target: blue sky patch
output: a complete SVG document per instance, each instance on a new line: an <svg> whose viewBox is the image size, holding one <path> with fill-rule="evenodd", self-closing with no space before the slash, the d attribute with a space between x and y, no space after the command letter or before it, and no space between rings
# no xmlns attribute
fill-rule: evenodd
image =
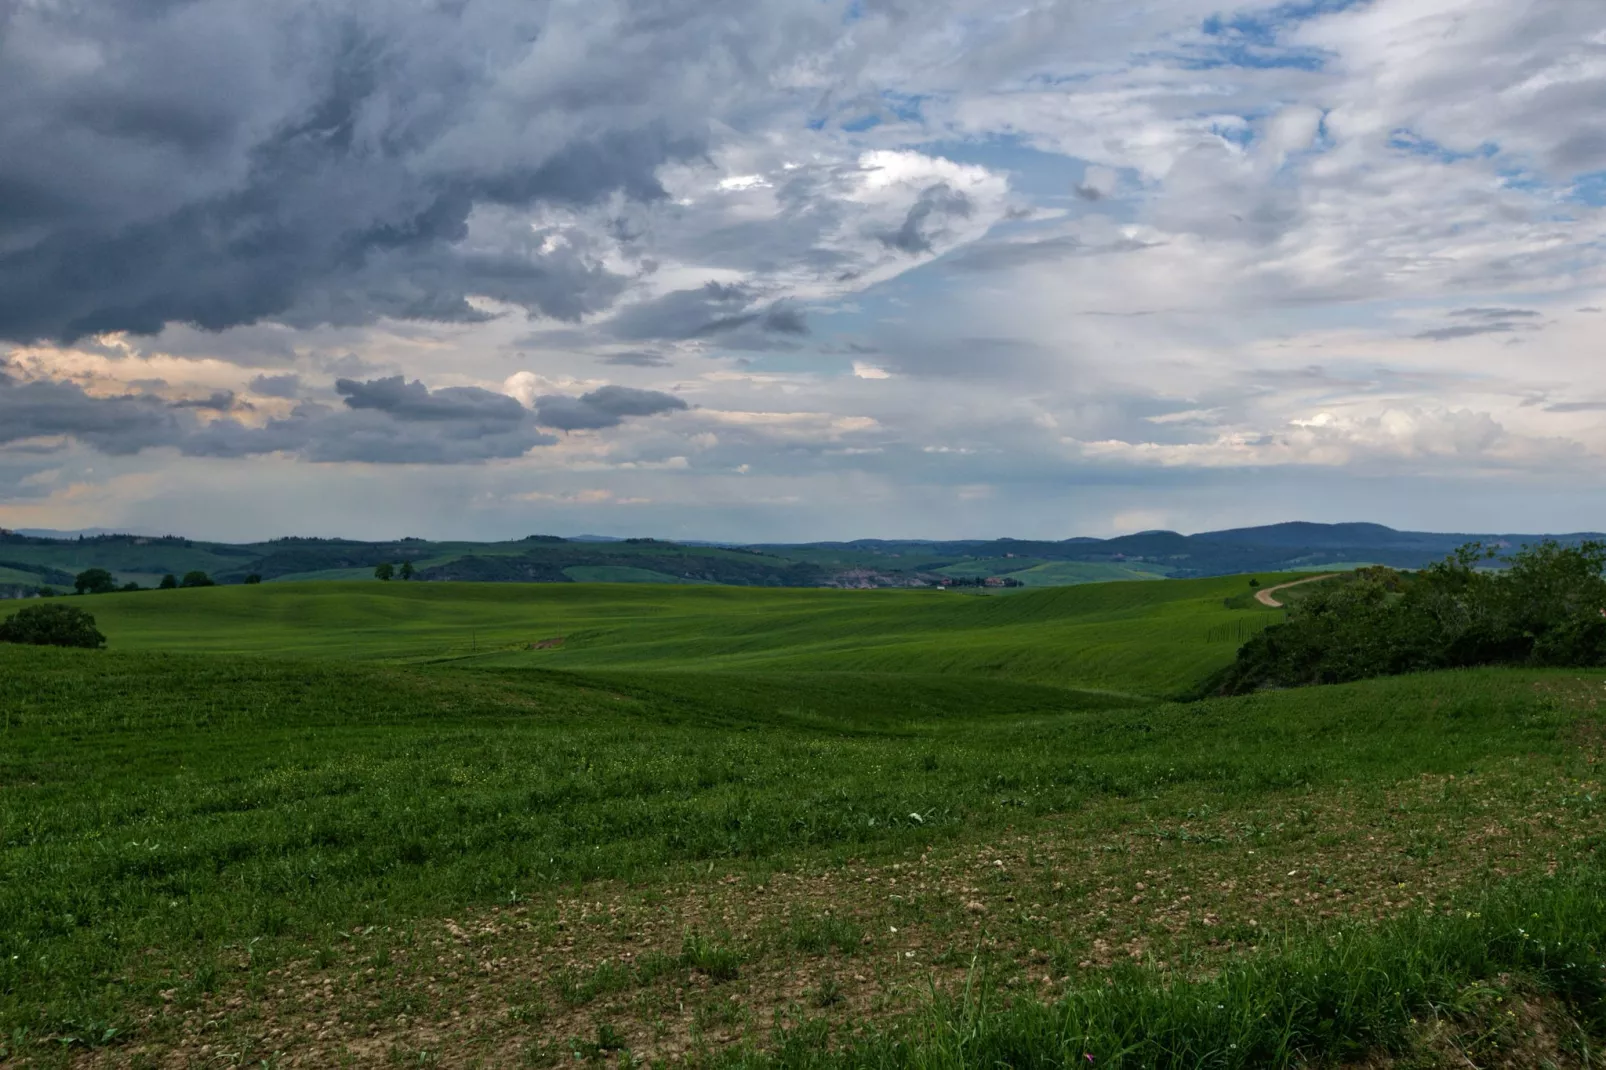
<svg viewBox="0 0 1606 1070"><path fill-rule="evenodd" d="M1489 159L1499 154L1499 146L1491 143L1484 143L1474 150L1465 152L1451 149L1408 129L1400 128L1391 134L1387 143L1390 148L1416 155L1430 157L1445 163L1453 163L1476 159Z"/></svg>
<svg viewBox="0 0 1606 1070"><path fill-rule="evenodd" d="M1574 180L1570 193L1571 199L1593 206L1606 206L1606 171L1583 174Z"/></svg>
<svg viewBox="0 0 1606 1070"><path fill-rule="evenodd" d="M1304 21L1357 6L1366 0L1302 0L1266 8L1213 15L1203 21L1199 28L1207 40L1171 57L1186 69L1203 70L1232 68L1322 70L1330 57L1320 49L1284 46L1280 36L1287 29Z"/></svg>

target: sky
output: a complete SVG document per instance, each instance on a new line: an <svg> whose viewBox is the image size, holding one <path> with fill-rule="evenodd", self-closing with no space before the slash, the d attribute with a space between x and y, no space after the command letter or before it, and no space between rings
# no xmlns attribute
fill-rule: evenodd
<svg viewBox="0 0 1606 1070"><path fill-rule="evenodd" d="M495 539L588 533L745 541L1106 535L1156 528L1194 531L1297 519L1469 532L1601 530L1606 518L1606 5L1584 0L602 0L0 0L0 527L117 529L238 540L294 535Z"/></svg>

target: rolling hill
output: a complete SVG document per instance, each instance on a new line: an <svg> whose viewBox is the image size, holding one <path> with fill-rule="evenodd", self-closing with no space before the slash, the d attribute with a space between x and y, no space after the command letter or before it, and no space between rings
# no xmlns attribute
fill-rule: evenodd
<svg viewBox="0 0 1606 1070"><path fill-rule="evenodd" d="M1598 535L1446 534L1398 531L1376 524L1316 524L1299 522L1186 535L1169 531L1148 531L1108 539L1074 538L1058 541L1004 539L944 541L884 540L736 546L639 538L607 540L592 536L567 539L543 534L505 542L432 541L413 538L376 542L296 537L243 544L214 543L173 536L94 534L68 538L0 531L0 593L16 596L42 586L70 586L72 574L93 567L107 568L121 581L152 585L163 575L202 570L222 584L240 583L253 574L265 581L350 580L366 576L380 563L412 562L421 581L564 583L602 580L760 587L932 587L949 580L1007 576L1030 588L1125 579L1193 578L1263 571L1311 570L1365 563L1420 568L1472 540L1513 547L1551 537L1570 543Z"/></svg>

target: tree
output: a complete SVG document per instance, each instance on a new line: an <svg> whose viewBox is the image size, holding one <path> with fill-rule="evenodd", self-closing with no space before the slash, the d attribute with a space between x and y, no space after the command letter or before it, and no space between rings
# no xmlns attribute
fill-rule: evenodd
<svg viewBox="0 0 1606 1070"><path fill-rule="evenodd" d="M415 574L415 569L411 561L407 561L402 564L400 568L399 575L402 580L412 580Z"/></svg>
<svg viewBox="0 0 1606 1070"><path fill-rule="evenodd" d="M178 579L172 574L165 574L159 584L159 589L166 590L178 588Z"/></svg>
<svg viewBox="0 0 1606 1070"><path fill-rule="evenodd" d="M186 573L180 582L180 586L185 588L206 587L215 585L214 581L204 571L193 570Z"/></svg>
<svg viewBox="0 0 1606 1070"><path fill-rule="evenodd" d="M84 610L61 603L51 603L23 608L0 624L0 642L96 649L105 646L105 636L97 630L93 616Z"/></svg>
<svg viewBox="0 0 1606 1070"><path fill-rule="evenodd" d="M97 594L106 593L117 589L116 581L110 572L101 568L92 568L79 573L75 578L75 591L79 594Z"/></svg>
<svg viewBox="0 0 1606 1070"><path fill-rule="evenodd" d="M57 596L57 592L53 587L47 586L40 586L37 592L39 597L44 598L53 598Z"/></svg>
<svg viewBox="0 0 1606 1070"><path fill-rule="evenodd" d="M262 578L260 574L253 573L248 575L244 578L243 582L248 585L260 584L262 582Z"/></svg>
<svg viewBox="0 0 1606 1070"><path fill-rule="evenodd" d="M375 578L382 581L388 581L392 579L394 575L394 569L391 563L386 562L379 565L374 572Z"/></svg>
<svg viewBox="0 0 1606 1070"><path fill-rule="evenodd" d="M124 584L119 590L123 592L134 592L142 590L141 586L136 581L130 581Z"/></svg>

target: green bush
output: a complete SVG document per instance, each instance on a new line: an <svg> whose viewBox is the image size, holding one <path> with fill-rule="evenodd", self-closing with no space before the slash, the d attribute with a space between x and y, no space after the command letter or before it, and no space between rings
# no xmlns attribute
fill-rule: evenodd
<svg viewBox="0 0 1606 1070"><path fill-rule="evenodd" d="M114 576L108 571L101 568L92 568L77 574L75 578L75 589L78 594L98 594L111 592L118 588Z"/></svg>
<svg viewBox="0 0 1606 1070"><path fill-rule="evenodd" d="M102 648L106 642L105 636L98 631L93 615L82 610L59 602L25 607L0 623L0 642L23 644L91 648Z"/></svg>
<svg viewBox="0 0 1606 1070"><path fill-rule="evenodd" d="M195 570L186 573L180 582L180 586L185 588L206 587L215 585L214 581L203 571Z"/></svg>
<svg viewBox="0 0 1606 1070"><path fill-rule="evenodd" d="M1497 555L1477 543L1412 576L1384 568L1361 569L1348 582L1328 583L1294 606L1286 623L1267 629L1241 647L1236 662L1206 686L1207 693L1242 694L1264 688L1338 683L1400 673L1490 665L1524 665L1546 667L1592 667L1606 664L1606 543L1588 542L1568 547L1548 541L1510 555L1501 571L1477 567Z"/></svg>

